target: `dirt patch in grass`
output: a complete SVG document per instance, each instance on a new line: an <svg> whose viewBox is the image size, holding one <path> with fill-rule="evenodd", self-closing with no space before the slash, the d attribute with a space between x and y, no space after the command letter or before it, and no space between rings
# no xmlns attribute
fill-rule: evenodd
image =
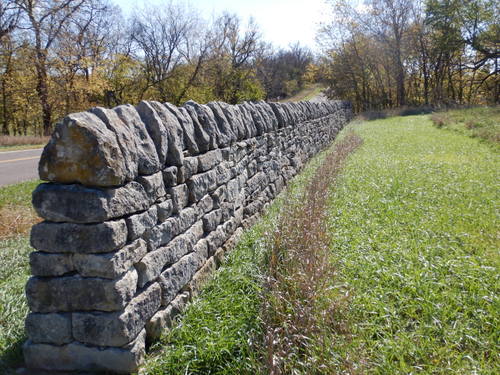
<svg viewBox="0 0 500 375"><path fill-rule="evenodd" d="M0 240L22 235L27 235L33 225L41 221L35 212L31 207L16 205L7 205L0 208Z"/></svg>

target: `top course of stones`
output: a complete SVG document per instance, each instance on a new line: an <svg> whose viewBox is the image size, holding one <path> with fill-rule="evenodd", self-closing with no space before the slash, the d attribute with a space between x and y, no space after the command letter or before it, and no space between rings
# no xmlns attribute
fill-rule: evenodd
<svg viewBox="0 0 500 375"><path fill-rule="evenodd" d="M97 107L88 111L68 115L56 128L50 141L43 152L39 167L40 178L47 181L68 184L78 183L90 187L111 187L122 186L140 176L152 175L170 166L182 167L185 156L194 156L214 149L227 147L237 142L272 132L281 128L324 117L345 106L344 102L329 102L319 103L305 102L281 104L261 102L230 105L220 102L211 102L205 105L190 101L180 108L167 103L151 102L142 101L137 106L123 105L110 109Z"/></svg>

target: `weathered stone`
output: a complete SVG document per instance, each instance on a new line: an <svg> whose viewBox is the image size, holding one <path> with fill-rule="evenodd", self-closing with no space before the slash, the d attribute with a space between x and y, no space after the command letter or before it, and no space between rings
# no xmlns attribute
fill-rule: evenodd
<svg viewBox="0 0 500 375"><path fill-rule="evenodd" d="M184 116L189 116L190 121L193 127L194 132L193 136L200 152L206 152L207 150L215 148L215 140L209 136L200 123L198 117L197 113L194 107L189 105L185 106L180 109L186 115Z"/></svg>
<svg viewBox="0 0 500 375"><path fill-rule="evenodd" d="M37 276L60 276L74 271L73 261L72 254L52 254L38 251L30 253L30 263L31 271L32 275Z"/></svg>
<svg viewBox="0 0 500 375"><path fill-rule="evenodd" d="M127 173L127 167L115 134L106 128L105 124L96 116L87 112L82 112L67 116L56 127L51 139L44 149L39 164L39 175L42 180L65 183L79 183L89 186L104 187L122 185L130 177Z"/></svg>
<svg viewBox="0 0 500 375"><path fill-rule="evenodd" d="M205 263L195 274L187 285L187 289L190 293L192 297L197 295L202 288L208 281L212 277L214 272L217 269L215 259L211 256Z"/></svg>
<svg viewBox="0 0 500 375"><path fill-rule="evenodd" d="M191 176L197 173L198 169L198 158L196 157L188 157L184 159L184 164L179 170L179 172L177 178L177 182L180 184L191 178Z"/></svg>
<svg viewBox="0 0 500 375"><path fill-rule="evenodd" d="M198 157L198 173L206 172L207 171L213 168L223 161L222 160L222 154L220 150L221 149L216 149L203 154L199 156Z"/></svg>
<svg viewBox="0 0 500 375"><path fill-rule="evenodd" d="M126 180L129 181L134 179L138 174L138 153L135 133L131 127L126 123L123 122L115 111L100 107L94 107L89 111L98 117L107 127L111 131L116 135L116 138L121 151L126 172Z"/></svg>
<svg viewBox="0 0 500 375"><path fill-rule="evenodd" d="M33 312L63 312L80 310L85 311L93 310L110 311L114 311L121 310L131 299L135 293L137 282L137 271L131 270L120 278L115 280L111 280L96 278L84 278L80 276L66 276L55 278L49 278L31 277L26 286L26 294L29 306Z"/></svg>
<svg viewBox="0 0 500 375"><path fill-rule="evenodd" d="M144 238L147 242L148 251L150 252L155 250L159 247L169 242L179 231L178 218L169 218L164 222L156 226L145 232Z"/></svg>
<svg viewBox="0 0 500 375"><path fill-rule="evenodd" d="M166 164L180 166L183 162L184 137L183 130L176 116L171 113L164 105L158 102L152 101L150 103L162 121L165 128L168 134L168 151L166 160Z"/></svg>
<svg viewBox="0 0 500 375"><path fill-rule="evenodd" d="M98 224L85 224L63 223L42 222L32 227L31 236L31 246L38 250L46 252L63 253L96 253L109 252L117 249L121 247L126 243L127 237L127 227L124 220L110 221Z"/></svg>
<svg viewBox="0 0 500 375"><path fill-rule="evenodd" d="M169 194L171 195L173 207L173 213L179 213L182 209L188 205L189 201L189 192L187 184L182 184L169 189Z"/></svg>
<svg viewBox="0 0 500 375"><path fill-rule="evenodd" d="M183 292L176 296L174 300L166 307L158 311L150 320L146 325L147 337L151 340L155 340L159 339L162 333L168 328L172 327L175 317L179 315L184 309L189 300L190 296L188 292Z"/></svg>
<svg viewBox="0 0 500 375"><path fill-rule="evenodd" d="M210 256L214 255L216 250L226 241L227 236L222 225L219 225L216 230L213 231L209 234L206 237L208 245L209 255Z"/></svg>
<svg viewBox="0 0 500 375"><path fill-rule="evenodd" d="M196 206L197 214L198 217L200 217L212 210L214 206L213 204L213 200L211 196L207 194L201 199L199 201Z"/></svg>
<svg viewBox="0 0 500 375"><path fill-rule="evenodd" d="M163 202L162 202L157 205L158 221L159 223L163 223L165 221L169 218L170 218L173 212L173 204L172 199L169 199Z"/></svg>
<svg viewBox="0 0 500 375"><path fill-rule="evenodd" d="M187 183L189 190L189 196L190 202L196 202L199 200L209 192L214 190L217 186L217 176L216 171L212 170L207 172L195 175Z"/></svg>
<svg viewBox="0 0 500 375"><path fill-rule="evenodd" d="M192 253L183 257L176 263L162 273L159 278L159 282L162 290L162 306L166 306L173 300L175 296L191 279L194 274L203 264L203 259L198 253Z"/></svg>
<svg viewBox="0 0 500 375"><path fill-rule="evenodd" d="M221 209L217 209L207 214L203 217L203 224L205 232L211 232L215 230L216 228L220 223L222 219L222 211Z"/></svg>
<svg viewBox="0 0 500 375"><path fill-rule="evenodd" d="M218 147L219 141L219 130L212 111L208 106L201 105L191 100L186 102L184 106L190 113L195 125L197 121L202 129L208 136L210 140L209 143L209 149L213 149ZM195 129L196 131L196 124Z"/></svg>
<svg viewBox="0 0 500 375"><path fill-rule="evenodd" d="M121 187L105 189L89 188L78 185L40 184L33 193L32 203L38 215L48 220L56 222L93 223L101 222L120 217L145 210L149 208L148 198L144 189L141 184L134 181Z"/></svg>
<svg viewBox="0 0 500 375"><path fill-rule="evenodd" d="M168 150L168 132L162 120L159 116L150 102L142 101L135 107L145 125L148 132L155 145L156 150L160 164L160 166L164 166L167 158Z"/></svg>
<svg viewBox="0 0 500 375"><path fill-rule="evenodd" d="M185 235L179 235L172 240L166 247L163 247L151 252L144 256L140 262L135 265L139 276L138 283L139 287L142 287L151 281L155 280L161 273L162 269L166 266L174 263L184 255L191 251L191 248L189 238Z"/></svg>
<svg viewBox="0 0 500 375"><path fill-rule="evenodd" d="M124 347L119 348L111 347L102 348L89 346L75 342L66 345L58 346L47 344L37 344L27 340L23 348L25 361L29 368L53 371L89 371L93 372L108 371L121 374L128 374L137 372L139 365L143 362L145 354L145 343L146 333L144 329L131 343Z"/></svg>
<svg viewBox="0 0 500 375"><path fill-rule="evenodd" d="M73 337L80 342L100 346L123 346L130 342L142 331L145 326L147 321L153 316L160 307L161 299L161 290L158 282L150 285L147 289L143 291L130 302L123 311L110 313L100 312L92 312L88 313L76 312L72 314L72 327Z"/></svg>
<svg viewBox="0 0 500 375"><path fill-rule="evenodd" d="M221 135L219 141L219 146L224 147L228 146L237 140L237 136L234 132L231 124L225 115L223 110L218 102L211 102L206 105L211 109L217 123L218 128Z"/></svg>
<svg viewBox="0 0 500 375"><path fill-rule="evenodd" d="M138 176L137 180L143 187L149 200L150 205L166 195L165 187L164 185L162 171L155 174L148 176Z"/></svg>
<svg viewBox="0 0 500 375"><path fill-rule="evenodd" d="M178 224L180 233L184 232L196 222L198 216L197 214L197 210L193 207L189 207L182 210L179 214L179 222Z"/></svg>
<svg viewBox="0 0 500 375"><path fill-rule="evenodd" d="M34 313L29 313L25 322L25 329L29 339L36 343L46 343L58 345L61 345L69 343L73 341L71 323L71 314L67 313L50 313L46 314Z"/></svg>
<svg viewBox="0 0 500 375"><path fill-rule="evenodd" d="M125 220L128 230L128 241L132 241L142 236L144 232L150 229L155 226L158 220L158 215L157 206L153 206L148 210L142 213L130 216L127 218Z"/></svg>
<svg viewBox="0 0 500 375"><path fill-rule="evenodd" d="M164 183L167 188L170 187L177 185L177 177L178 169L176 166L172 166L167 168L162 171L163 175Z"/></svg>
<svg viewBox="0 0 500 375"><path fill-rule="evenodd" d="M146 242L142 239L139 239L134 242L115 252L102 254L74 254L73 259L73 263L80 276L85 277L97 277L109 279L116 279L126 272L136 263L140 261L147 252Z"/></svg>
<svg viewBox="0 0 500 375"><path fill-rule="evenodd" d="M138 173L142 175L149 175L158 172L161 168L154 142L149 135L146 128L134 106L130 105L121 105L113 109L117 114L123 123L127 124L133 132L136 141L137 149L137 155Z"/></svg>
<svg viewBox="0 0 500 375"><path fill-rule="evenodd" d="M177 117L183 131L184 149L187 149L191 155L195 155L199 153L199 149L195 137L195 133L194 126L192 120L187 111L183 108L179 108L169 103L165 103L166 108L173 114Z"/></svg>

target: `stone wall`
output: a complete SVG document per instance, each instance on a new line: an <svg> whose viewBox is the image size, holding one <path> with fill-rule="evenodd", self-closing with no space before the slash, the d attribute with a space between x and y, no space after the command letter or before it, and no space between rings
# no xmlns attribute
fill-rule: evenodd
<svg viewBox="0 0 500 375"><path fill-rule="evenodd" d="M351 106L344 102L269 104L264 102L235 105L214 102L203 106L190 101L181 108L156 102L141 102L138 106L124 105L111 109L95 108L89 111L69 115L58 125L42 156L39 167L40 178L50 182L39 185L33 193L33 205L44 221L34 226L31 233L31 245L37 250L30 255L32 275L25 288L31 312L26 319L26 331L29 339L23 348L27 367L55 371L107 371L126 373L135 371L143 359L146 341L156 338L197 291L204 280L220 263L224 252L232 247L245 227L251 224L266 204L275 197L308 159L330 143L351 116Z"/></svg>

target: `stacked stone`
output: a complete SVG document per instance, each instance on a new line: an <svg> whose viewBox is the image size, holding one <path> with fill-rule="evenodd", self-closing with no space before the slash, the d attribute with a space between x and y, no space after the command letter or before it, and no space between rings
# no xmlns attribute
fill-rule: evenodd
<svg viewBox="0 0 500 375"><path fill-rule="evenodd" d="M144 356L146 340L157 338L200 287L209 274L219 265L225 252L233 246L244 228L252 223L266 204L275 197L310 157L329 144L351 116L350 104L343 102L270 104L263 102L233 105L217 102L202 105L189 101L182 108L156 102L141 102L138 106L125 105L110 109L98 108L67 116L57 127L41 158L39 168L40 178L49 182L38 186L33 194L33 206L45 221L33 226L30 243L37 250L30 255L32 276L25 287L31 312L26 319L27 342L23 348L27 367L52 371L106 371L128 373L136 371Z"/></svg>

